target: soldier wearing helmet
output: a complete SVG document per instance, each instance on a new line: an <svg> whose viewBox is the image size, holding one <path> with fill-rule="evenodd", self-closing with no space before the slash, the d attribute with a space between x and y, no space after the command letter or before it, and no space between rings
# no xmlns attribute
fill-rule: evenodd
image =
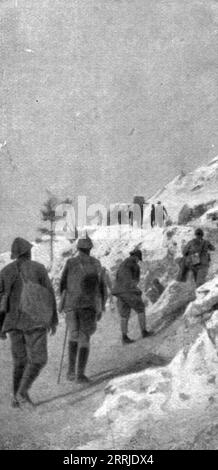
<svg viewBox="0 0 218 470"><path fill-rule="evenodd" d="M72 382L75 378L78 383L84 383L89 381L85 374L85 370L89 356L90 344L90 337L96 331L97 323L101 316L102 311L105 309L106 295L106 287L104 282L101 264L96 258L89 255L93 245L92 241L87 235L86 238L79 239L77 243L78 255L68 260L63 271L60 284L60 293L65 292L65 298L63 310L65 311L69 335L68 350L68 356L69 360L68 365L67 379ZM77 372L76 369L76 362L77 364Z"/></svg>
<svg viewBox="0 0 218 470"><path fill-rule="evenodd" d="M121 320L120 325L121 325L122 341L123 344L130 344L135 341L128 337L128 325L131 312L131 309L135 310L138 315L139 324L141 332L143 338L147 337L151 333L146 330L145 308L145 304L142 299L142 293L138 286L140 278L140 271L139 262L142 261L142 253L140 249L136 248L130 252L130 256L123 261L119 267L116 276L115 285L111 293L117 297L117 305Z"/></svg>

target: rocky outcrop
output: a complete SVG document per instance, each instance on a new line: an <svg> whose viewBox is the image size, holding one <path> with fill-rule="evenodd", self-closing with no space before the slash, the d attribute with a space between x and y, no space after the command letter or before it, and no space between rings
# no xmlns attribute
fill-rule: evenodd
<svg viewBox="0 0 218 470"><path fill-rule="evenodd" d="M165 322L169 320L173 315L181 312L181 309L185 309L188 303L195 299L195 285L190 280L187 282L183 282L171 281L157 301L153 306L148 309L147 314L147 318L150 328L155 330L160 327L164 326Z"/></svg>
<svg viewBox="0 0 218 470"><path fill-rule="evenodd" d="M153 285L147 290L145 294L148 299L149 297L149 299L152 303L156 303L159 298L162 294L165 288L164 287L160 282L159 279L155 278L153 281Z"/></svg>
<svg viewBox="0 0 218 470"><path fill-rule="evenodd" d="M192 208L185 204L180 211L178 217L178 224L181 225L185 225L189 222L195 219L199 218L209 210L216 202L216 200L211 200L206 203L202 203L194 206Z"/></svg>
<svg viewBox="0 0 218 470"><path fill-rule="evenodd" d="M206 216L207 220L216 221L218 220L218 207L217 205L211 209L208 210L206 214Z"/></svg>
<svg viewBox="0 0 218 470"><path fill-rule="evenodd" d="M178 224L181 225L185 225L192 220L193 211L192 210L187 204L185 204L180 211L178 217Z"/></svg>
<svg viewBox="0 0 218 470"><path fill-rule="evenodd" d="M203 324L210 319L214 312L218 306L218 275L213 280L206 283L200 287L196 291L196 299L188 305L184 315L185 320L187 325L191 325L199 322Z"/></svg>

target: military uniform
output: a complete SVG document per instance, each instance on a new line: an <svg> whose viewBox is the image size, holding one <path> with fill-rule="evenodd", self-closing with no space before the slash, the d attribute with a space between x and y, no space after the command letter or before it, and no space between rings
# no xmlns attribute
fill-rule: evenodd
<svg viewBox="0 0 218 470"><path fill-rule="evenodd" d="M100 285L99 281L101 274L101 265L98 260L84 253L79 253L77 256L68 260L65 267L61 278L60 289L61 293L66 289L66 296L64 304L64 310L66 314L66 322L68 326L69 337L71 341L76 341L81 345L87 347L89 346L90 336L95 332L97 323L97 315L98 303L101 298ZM88 291L81 286L82 280L86 275L96 277L96 284L94 289ZM87 321L81 322L79 319L79 311L93 311L93 315L90 314L90 319L87 315Z"/></svg>
<svg viewBox="0 0 218 470"><path fill-rule="evenodd" d="M196 285L197 287L205 283L208 272L209 267L211 258L210 257L209 251L214 251L215 247L207 240L195 238L190 241L186 245L183 250L183 259L181 263L181 269L178 280L185 281L187 277L188 272L192 271ZM199 256L199 263L195 265L192 264L190 256L197 253Z"/></svg>
<svg viewBox="0 0 218 470"><path fill-rule="evenodd" d="M44 325L35 325L31 317L20 309L20 301L22 290L22 281L20 272L25 273L25 278L31 280L34 284L39 284L50 291L53 304L53 314L50 326L53 330L58 322L55 297L54 292L45 267L41 264L26 258L25 254L30 251L32 245L24 239L16 238L12 245L12 259L17 257L17 261L8 264L0 273L0 297L6 294L8 295L8 303L1 332L9 334L11 342L11 348L14 368L13 371L13 386L14 404L20 405L16 398L19 391L21 400L29 402L28 391L33 382L47 362L47 330Z"/></svg>
<svg viewBox="0 0 218 470"><path fill-rule="evenodd" d="M135 310L138 314L139 323L142 334L144 337L146 332L145 321L145 305L142 299L142 292L138 287L138 283L140 279L140 269L136 257L134 256L135 250L128 258L123 261L118 269L117 273L114 287L112 291L113 295L117 296L117 305L118 309L121 319L121 330L124 342L127 337L128 327L128 322L130 317L131 309ZM141 253L139 249L138 251Z"/></svg>
<svg viewBox="0 0 218 470"><path fill-rule="evenodd" d="M96 330L97 326L97 322L100 318L101 314L105 307L106 297L106 287L103 278L102 268L100 262L95 258L89 255L89 252L93 246L90 238L78 239L78 246L79 252L77 256L68 260L65 267L61 278L60 287L60 293L66 292L64 304L64 308L69 335L68 350L69 360L69 364L67 376L68 380L74 380L75 377L79 382L88 381L84 373L89 354L90 342L90 337ZM77 357L78 355L78 364L77 375L75 372Z"/></svg>

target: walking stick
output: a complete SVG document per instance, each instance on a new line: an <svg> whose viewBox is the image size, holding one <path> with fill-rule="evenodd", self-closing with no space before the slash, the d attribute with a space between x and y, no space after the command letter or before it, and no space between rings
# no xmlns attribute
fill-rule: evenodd
<svg viewBox="0 0 218 470"><path fill-rule="evenodd" d="M59 371L57 383L58 385L60 382L61 374L63 365L64 355L66 343L68 330L68 325L66 324L64 340L62 352L62 354L61 358Z"/></svg>

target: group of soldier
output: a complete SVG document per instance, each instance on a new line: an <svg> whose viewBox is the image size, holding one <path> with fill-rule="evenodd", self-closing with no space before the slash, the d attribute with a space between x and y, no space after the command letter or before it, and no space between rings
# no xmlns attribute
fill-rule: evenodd
<svg viewBox="0 0 218 470"><path fill-rule="evenodd" d="M128 324L132 308L137 312L141 335L144 339L153 333L146 329L145 305L139 285L140 275L140 263L142 259L142 251L136 247L120 265L117 271L113 287L107 272L101 265L100 261L90 254L93 244L89 236L77 240L77 255L68 259L62 273L60 283L60 293L61 299L59 311L64 311L65 315L68 338L68 364L67 379L82 384L90 382L85 372L90 350L90 340L104 311L108 295L116 297L120 320L122 344L127 345L134 341L128 336ZM47 333L55 334L58 323L57 305L53 288L45 267L41 264L31 259L31 253L32 245L24 239L16 238L12 244L11 253L12 262L3 268L0 274L0 335L2 339L10 335L13 364L13 386L12 407L34 406L29 394L29 389L47 362ZM210 261L209 249L213 251L215 247L205 239L202 229L196 229L194 238L183 248L183 257L180 264L180 270L177 281L186 282L188 272L192 271L197 287L205 282Z"/></svg>

